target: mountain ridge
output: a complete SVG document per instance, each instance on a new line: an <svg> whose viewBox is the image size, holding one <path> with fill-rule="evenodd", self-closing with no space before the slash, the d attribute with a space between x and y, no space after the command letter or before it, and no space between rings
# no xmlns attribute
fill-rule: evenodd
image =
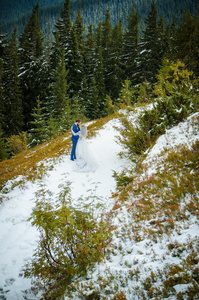
<svg viewBox="0 0 199 300"><path fill-rule="evenodd" d="M127 0L123 1L119 0L99 0L95 1L91 0L70 0L71 8L71 17L73 20L80 3L82 8L82 15L85 26L92 24L95 26L101 21L103 21L106 10L110 8L112 24L115 24L121 18L125 24L126 20L133 5L135 5L135 9L139 9L140 19L143 19L149 11L152 0ZM2 28L2 33L10 33L16 25L19 33L21 33L36 2L33 0L26 5L27 1L21 0L16 2L11 0L7 6L5 1L0 4ZM158 10L159 17L163 16L167 25L175 16L176 20L179 20L185 10L189 10L192 15L196 12L197 4L195 0L189 0L185 2L174 0L170 0L165 3L163 0L157 0ZM56 21L60 17L60 12L63 7L64 0L39 0L38 2L40 6L40 21L43 33L47 33L49 24L52 30Z"/></svg>

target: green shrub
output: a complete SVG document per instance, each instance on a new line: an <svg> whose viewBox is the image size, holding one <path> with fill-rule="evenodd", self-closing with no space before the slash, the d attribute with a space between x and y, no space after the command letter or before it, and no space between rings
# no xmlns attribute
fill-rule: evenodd
<svg viewBox="0 0 199 300"><path fill-rule="evenodd" d="M15 155L22 152L22 151L27 150L27 133L25 132L23 132L18 135L13 135L8 138L7 139L7 145L10 150L13 156L14 155Z"/></svg>
<svg viewBox="0 0 199 300"><path fill-rule="evenodd" d="M57 299L63 295L67 287L75 278L84 277L104 256L104 250L111 239L111 227L108 222L101 219L98 223L94 218L90 212L86 212L80 211L69 206L69 204L65 199L69 190L66 189L60 196L56 205L51 204L49 200L42 199L37 202L36 206L31 215L32 225L36 226L40 233L40 239L38 245L31 262L26 265L25 272L25 277L35 278L35 286L40 288L42 287L44 291L44 296L48 299Z"/></svg>
<svg viewBox="0 0 199 300"><path fill-rule="evenodd" d="M143 153L150 145L151 142L150 137L148 131L143 131L143 129L138 127L135 127L129 120L129 118L128 113L127 116L123 115L120 120L123 126L119 128L118 129L121 135L118 138L120 142L127 150L130 155L135 154L139 155Z"/></svg>
<svg viewBox="0 0 199 300"><path fill-rule="evenodd" d="M131 124L129 115L122 115L121 120L123 127L119 129L121 136L119 140L124 146L128 150L129 154L135 154L140 155L149 148L154 141L168 129L182 121L186 118L197 108L198 98L198 82L193 79L193 74L185 69L184 63L178 62L170 64L167 60L163 65L159 72L158 78L158 82L153 91L154 95L158 96L156 102L151 110L146 110L139 116L137 126Z"/></svg>

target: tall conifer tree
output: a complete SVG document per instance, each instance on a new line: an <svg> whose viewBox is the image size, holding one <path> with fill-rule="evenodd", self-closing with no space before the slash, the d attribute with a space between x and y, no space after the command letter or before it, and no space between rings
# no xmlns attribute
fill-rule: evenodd
<svg viewBox="0 0 199 300"><path fill-rule="evenodd" d="M23 124L22 101L22 96L20 88L19 74L18 57L17 34L17 29L15 28L9 40L8 45L6 48L6 53L5 57L4 70L5 75L4 76L5 83L4 96L4 106L6 109L5 113L6 121L3 127L4 132L8 135L17 134L22 131Z"/></svg>
<svg viewBox="0 0 199 300"><path fill-rule="evenodd" d="M68 64L69 74L68 79L69 77L70 88L70 92L72 95L77 94L80 92L81 87L81 83L83 79L83 59L81 51L79 45L78 41L77 34L75 27L73 25L71 32L71 48L70 63Z"/></svg>
<svg viewBox="0 0 199 300"><path fill-rule="evenodd" d="M32 117L33 117L33 121L31 121L32 127L30 131L31 135L31 145L34 146L38 145L44 141L45 141L46 137L46 127L45 120L43 112L44 109L40 100L39 97L38 97L36 101L37 105L33 108Z"/></svg>
<svg viewBox="0 0 199 300"><path fill-rule="evenodd" d="M96 54L95 49L95 43L94 38L93 27L91 24L88 29L88 33L86 37L85 45L84 58L84 73L87 79L87 84L90 85L92 81L94 74L96 64L96 60L95 58Z"/></svg>
<svg viewBox="0 0 199 300"><path fill-rule="evenodd" d="M64 58L64 51L62 51L62 55L56 69L55 69L53 81L52 92L52 115L54 119L58 122L59 122L64 110L67 110L68 104L69 106L68 99L68 86L67 79L68 71L66 70L66 66Z"/></svg>
<svg viewBox="0 0 199 300"><path fill-rule="evenodd" d="M5 54L5 50L7 46L8 41L7 40L7 36L1 33L1 23L0 21L0 120L1 136L5 135L4 134L2 127L6 128L6 108L4 98L4 91L5 83L4 76L4 72ZM1 21L1 17L0 19Z"/></svg>
<svg viewBox="0 0 199 300"><path fill-rule="evenodd" d="M110 71L109 78L109 85L110 91L109 89L109 94L112 98L114 104L119 95L119 92L121 88L121 84L123 77L122 62L123 42L123 37L122 22L120 19L119 25L117 22L112 31L112 36L110 50L109 73Z"/></svg>
<svg viewBox="0 0 199 300"><path fill-rule="evenodd" d="M102 116L103 114L105 99L105 79L104 70L103 51L103 45L102 47L103 37L102 30L103 26L100 22L96 30L96 40L95 44L96 48L96 63L93 81L95 83L97 92L98 94L98 98L99 106L97 107L101 107L101 111L99 110L98 109L98 113L101 113L97 116ZM95 90L95 89L96 88L92 89Z"/></svg>
<svg viewBox="0 0 199 300"><path fill-rule="evenodd" d="M112 32L112 25L110 19L110 10L108 9L105 14L105 19L102 26L102 52L103 60L104 74L105 82L104 80L105 86L105 93L108 94L111 88L110 83L110 78L109 78L111 66L111 50Z"/></svg>
<svg viewBox="0 0 199 300"><path fill-rule="evenodd" d="M154 83L156 80L155 76L159 67L161 63L159 53L159 48L158 44L159 42L158 38L157 17L157 7L155 3L155 1L154 0L151 4L151 9L145 20L146 27L143 33L143 37L141 38L140 49L140 53L137 58L138 64L138 74L137 72L138 79L140 83L144 82L145 78L148 82Z"/></svg>
<svg viewBox="0 0 199 300"><path fill-rule="evenodd" d="M23 104L25 123L27 129L31 125L29 125L32 118L31 114L33 109L36 105L36 100L39 95L42 88L41 86L42 82L39 73L42 66L43 41L41 29L39 21L39 4L37 3L34 8L26 26L23 33L21 35L19 40L20 44L20 60L21 72L20 76L21 80L21 84L23 95Z"/></svg>
<svg viewBox="0 0 199 300"><path fill-rule="evenodd" d="M123 56L122 54L123 62L124 76L123 80L128 79L133 83L131 84L136 84L137 82L137 77L136 73L137 67L136 59L139 52L138 46L139 36L139 27L138 29L139 22L139 12L135 10L134 5L132 9L132 10L127 20L127 28L125 32L124 37Z"/></svg>
<svg viewBox="0 0 199 300"><path fill-rule="evenodd" d="M184 60L187 66L190 70L194 70L197 75L199 74L199 24L198 11L195 16L196 17L192 17L189 11L185 11L182 20L179 22L176 33L176 37L175 41L177 58L181 60Z"/></svg>
<svg viewBox="0 0 199 300"><path fill-rule="evenodd" d="M55 26L58 32L59 33L57 37L59 37L59 44L62 50L64 50L65 54L65 60L67 70L70 62L71 54L70 48L71 42L71 32L72 26L71 21L70 2L70 0L65 0L63 10L61 10L60 15L61 18L57 20Z"/></svg>

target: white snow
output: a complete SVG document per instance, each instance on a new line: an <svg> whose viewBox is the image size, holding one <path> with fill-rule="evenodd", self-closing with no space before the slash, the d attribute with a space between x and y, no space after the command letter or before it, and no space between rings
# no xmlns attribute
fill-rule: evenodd
<svg viewBox="0 0 199 300"><path fill-rule="evenodd" d="M96 200L104 204L106 210L110 210L113 206L115 201L111 196L116 190L116 183L113 177L113 171L119 172L129 168L130 163L126 158L122 158L117 154L122 151L122 146L118 144L117 139L118 133L114 127L119 125L118 119L113 119L106 124L98 131L96 136L88 141L90 148L97 158L99 165L95 173L78 173L74 171L74 162L70 161L70 155L64 156L55 164L53 170L49 171L43 178L32 183L28 182L23 187L17 186L11 190L10 187L13 182L8 182L7 187L10 191L4 196L4 200L0 207L0 298L2 294L8 300L23 299L23 291L31 287L31 281L28 279L24 279L22 269L24 265L31 257L36 246L36 242L38 238L38 234L35 228L27 221L35 204L36 197L35 193L42 187L52 192L56 196L60 191L61 185L66 185L67 181L71 183L71 187L72 205L77 206L81 204L80 197L87 199L84 201L90 201L88 197L92 194L96 196ZM140 280L145 278L147 272L159 269L163 269L166 263L174 263L178 264L178 258L170 256L165 260L166 253L165 244L169 242L166 235L159 244L146 239L136 244L132 239L123 240L121 234L122 230L122 226L128 225L128 214L124 205L118 214L115 223L118 227L118 236L116 233L112 244L117 246L113 249L114 253L111 258L100 265L93 275L93 280L97 279L99 273L104 275L117 274L121 283L123 279L120 270L127 274L132 269L134 273L138 265L142 272L139 276ZM154 147L147 152L146 164L148 164L148 170L149 174L155 172L157 163L159 156L165 148L176 147L180 144L187 144L190 146L195 140L199 138L198 130L194 129L193 120L196 114L186 121L167 131L165 135L161 136ZM187 239L198 236L199 230L197 223L194 220L190 227L181 231L181 235L174 233L169 237L170 241L177 241L186 243ZM186 287L179 285L175 287L178 292ZM128 299L137 299L136 296L129 295ZM137 122L136 113L131 122ZM131 287L139 285L132 280ZM121 246L123 252L117 250Z"/></svg>
<svg viewBox="0 0 199 300"><path fill-rule="evenodd" d="M172 128L168 130L166 130L166 133L160 136L156 142L156 143L153 148L146 151L147 157L145 161L145 162L148 167L147 174L151 175L156 172L156 169L158 161L162 161L165 157L166 150L172 150L177 151L177 149L180 145L184 145L189 149L191 148L192 144L196 142L199 138L199 130L198 125L197 118L199 118L199 114L198 112L187 118L186 122L182 122Z"/></svg>
<svg viewBox="0 0 199 300"><path fill-rule="evenodd" d="M50 191L55 195L59 193L61 184L66 184L66 182L71 182L71 194L74 205L78 205L78 199L81 197L86 197L93 193L106 205L109 210L112 206L112 200L109 199L116 186L115 179L112 177L114 169L117 173L129 165L129 161L119 158L118 153L122 150L120 145L116 141L117 131L112 127L117 124L118 120L113 120L109 122L99 131L94 139L88 141L90 149L95 155L99 164L98 168L95 173L78 173L74 171L74 162L71 161L69 155L62 158L61 162L57 163L52 171L49 171L47 175L40 181L39 180L34 183L27 182L24 188L16 187L5 196L9 199L3 202L0 206L0 290L0 296L3 288L2 294L5 292L6 300L23 299L23 291L30 288L30 280L23 278L22 268L26 262L30 259L36 246L36 242L38 235L36 231L27 220L29 218L35 203L35 194L44 184L46 190ZM7 186L8 190L11 185L11 181Z"/></svg>

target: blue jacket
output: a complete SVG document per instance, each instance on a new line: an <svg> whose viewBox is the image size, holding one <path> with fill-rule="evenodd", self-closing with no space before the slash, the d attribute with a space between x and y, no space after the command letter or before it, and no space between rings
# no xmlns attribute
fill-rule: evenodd
<svg viewBox="0 0 199 300"><path fill-rule="evenodd" d="M73 141L74 140L78 140L79 138L78 131L79 133L80 129L76 124L75 122L72 126L72 136L71 140Z"/></svg>

